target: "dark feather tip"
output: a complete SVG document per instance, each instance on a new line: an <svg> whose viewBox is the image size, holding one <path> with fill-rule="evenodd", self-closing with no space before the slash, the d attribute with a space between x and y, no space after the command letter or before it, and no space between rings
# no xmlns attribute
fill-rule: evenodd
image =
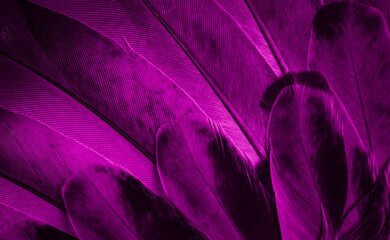
<svg viewBox="0 0 390 240"><path fill-rule="evenodd" d="M344 30L341 23L344 21L346 12L348 9L350 3L346 2L336 2L334 3L328 4L319 9L316 14L314 18L313 25L313 31L317 39L325 39L330 41L336 38L341 35Z"/></svg>
<svg viewBox="0 0 390 240"><path fill-rule="evenodd" d="M314 89L321 90L325 92L329 92L329 86L327 81L321 73L313 71L304 71L306 72L293 73L289 73L278 79L271 84L267 88L263 94L262 99L260 106L265 112L270 112L274 103L279 95L285 87L287 87L295 85L299 85L307 87Z"/></svg>

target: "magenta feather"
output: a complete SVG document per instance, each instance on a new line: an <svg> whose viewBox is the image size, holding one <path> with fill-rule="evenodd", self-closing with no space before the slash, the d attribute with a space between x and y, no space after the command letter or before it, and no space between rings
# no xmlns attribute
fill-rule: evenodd
<svg viewBox="0 0 390 240"><path fill-rule="evenodd" d="M164 189L168 197L188 219L191 223L205 233L212 239L257 239L261 237L265 239L278 239L278 232L272 210L268 208L266 196L261 185L257 179L253 168L248 161L229 140L219 126L206 119L199 118L193 119L189 118L185 121L171 125L167 125L161 128L157 137L157 166ZM218 222L218 224L209 224L213 222Z"/></svg>
<svg viewBox="0 0 390 240"><path fill-rule="evenodd" d="M310 69L322 72L345 106L364 143L365 148L373 157L371 167L377 174L390 156L389 146L390 142L390 118L388 113L390 109L389 83L390 79L390 35L382 14L377 9L347 2L337 2L325 6L319 10L315 17L308 55L308 65Z"/></svg>

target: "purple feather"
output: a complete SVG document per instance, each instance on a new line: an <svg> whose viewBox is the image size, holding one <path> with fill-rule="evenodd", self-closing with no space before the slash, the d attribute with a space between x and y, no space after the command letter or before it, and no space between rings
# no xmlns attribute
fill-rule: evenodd
<svg viewBox="0 0 390 240"><path fill-rule="evenodd" d="M254 170L248 161L225 135L219 126L204 118L196 118L175 124L162 127L157 135L157 166L163 186L168 197L188 219L192 223L212 239L256 239L260 237L264 239L279 239L274 217L268 208L267 201L259 182L256 177ZM216 222L219 224L211 224Z"/></svg>
<svg viewBox="0 0 390 240"><path fill-rule="evenodd" d="M376 175L390 158L389 146L390 142L390 97L389 93L390 89L390 35L382 14L376 9L346 2L328 4L320 9L314 18L313 29L309 48L308 63L310 69L322 72L345 106L362 140L366 151L373 156L371 166Z"/></svg>
<svg viewBox="0 0 390 240"><path fill-rule="evenodd" d="M318 8L323 5L322 0L278 0L274 1L262 0L245 0L251 9L266 39L272 50L273 55L278 62L283 73L286 73L290 71L302 71L306 70L307 52L313 18Z"/></svg>
<svg viewBox="0 0 390 240"><path fill-rule="evenodd" d="M2 4L7 11L5 19L15 40L5 45L0 45L0 50L4 53L43 75L49 81L76 99L108 123L141 151L145 155L154 161L154 137L159 127L165 122L183 115L199 111L194 102L180 89L152 65L134 52L125 52L113 41L75 20L25 1L19 1L17 5L13 0ZM22 51L18 48L21 44L26 48Z"/></svg>
<svg viewBox="0 0 390 240"><path fill-rule="evenodd" d="M149 190L143 186L141 182L133 177L127 172L114 165L104 164L90 167L82 170L72 176L64 186L62 190L66 208L74 228L81 240L110 239L133 239L137 240L142 239L148 240L157 239L194 239L198 240L205 239L202 234L189 225L184 222L177 211L167 204L164 200L153 194Z"/></svg>
<svg viewBox="0 0 390 240"><path fill-rule="evenodd" d="M31 217L23 214L15 210L4 205L0 204L0 216L1 214L0 223L0 239L25 240L50 240L54 239L61 240L73 240L77 239L49 225Z"/></svg>

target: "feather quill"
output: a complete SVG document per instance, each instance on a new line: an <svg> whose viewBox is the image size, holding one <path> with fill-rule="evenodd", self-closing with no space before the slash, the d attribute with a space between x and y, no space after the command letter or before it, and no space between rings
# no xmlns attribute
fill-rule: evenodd
<svg viewBox="0 0 390 240"><path fill-rule="evenodd" d="M1 11L5 16L3 20L10 30L12 40L0 46L0 51L7 56L42 74L46 79L73 97L100 117L121 134L151 160L154 161L155 135L159 127L164 123L173 119L180 119L180 115L185 115L200 111L194 102L180 89L152 65L134 52L126 52L110 39L77 21L60 14L55 13L23 0L1 2L2 6Z"/></svg>
<svg viewBox="0 0 390 240"><path fill-rule="evenodd" d="M146 239L150 240L155 239L206 239L202 234L189 225L184 222L177 211L168 205L164 200L153 194L149 190L143 186L141 182L133 177L127 172L114 165L104 164L89 167L80 171L72 176L63 187L62 192L67 210L72 223L81 240L104 239Z"/></svg>
<svg viewBox="0 0 390 240"><path fill-rule="evenodd" d="M258 95L276 76L258 51L253 43L242 30L237 22L213 0L183 1L162 2L158 1L114 1L109 3L102 1L97 5L107 7L112 6L113 11L104 16L98 14L85 15L83 9L89 9L90 4L84 4L81 8L77 5L72 8L66 4L57 3L48 3L44 0L38 0L39 3L57 10L65 12L83 21L122 42L122 36L117 33L123 30L115 26L113 31L110 25L121 25L123 19L126 23L126 27L123 31L132 48L145 57L172 79L189 94L212 119L223 124L229 135L234 139L236 144L250 156L251 161L256 162L263 153L262 144L264 136L264 127L259 124L262 118L261 112L258 108ZM102 19L106 19L115 12L120 12L119 17L109 18L110 24L103 23ZM251 144L241 135L234 121L236 121ZM241 97L244 91L248 94L246 98ZM252 151L251 143L255 148L257 154ZM208 96L218 96L212 98Z"/></svg>
<svg viewBox="0 0 390 240"><path fill-rule="evenodd" d="M54 239L61 240L75 240L77 239L45 223L39 221L31 217L21 213L5 205L0 204L0 239L25 240L50 240Z"/></svg>
<svg viewBox="0 0 390 240"><path fill-rule="evenodd" d="M256 21L250 8L245 0L217 0L221 7L230 14L252 42L268 64L274 72L276 76L282 76L282 70L274 56L271 49L263 35L263 34Z"/></svg>
<svg viewBox="0 0 390 240"><path fill-rule="evenodd" d="M128 169L156 194L163 194L159 178L154 164L134 146L113 129L101 119L71 97L42 78L38 75L32 72L2 55L0 55L0 105L1 107L23 115L26 115L52 128L90 148L114 162Z"/></svg>
<svg viewBox="0 0 390 240"><path fill-rule="evenodd" d="M308 67L312 70L316 70L323 73L345 106L368 152L373 155L373 162L370 167L377 174L384 164L390 157L389 145L390 141L390 119L389 115L390 107L390 57L390 37L388 29L381 13L374 8L348 2L337 2L325 6L319 10L314 19L313 28L309 49L308 60Z"/></svg>
<svg viewBox="0 0 390 240"><path fill-rule="evenodd" d="M59 208L39 196L36 191L30 191L29 192L30 188L16 184L4 178L0 178L0 203L26 215L30 216L38 220L46 223L55 228L72 236L76 236L72 226L69 221L67 214L63 210L63 208Z"/></svg>
<svg viewBox="0 0 390 240"><path fill-rule="evenodd" d="M64 1L58 0L33 0L32 2L57 12L59 12L78 20L99 31L116 41L123 49L132 49L144 57L159 69L185 91L199 106L209 117L223 125L229 136L233 138L235 142L250 158L254 162L258 161L259 157L223 103L188 56L186 52L177 41L149 8L142 0L121 1L115 0L111 1L101 0L85 0L81 1L75 0Z"/></svg>
<svg viewBox="0 0 390 240"><path fill-rule="evenodd" d="M275 58L278 62L283 74L292 71L301 71L306 70L307 52L313 18L318 8L323 5L322 0L289 0L285 1L279 0L274 1L262 0L245 0L250 8L272 51Z"/></svg>
<svg viewBox="0 0 390 240"><path fill-rule="evenodd" d="M61 208L62 202L60 188L66 180L73 172L90 164L108 161L108 160L77 142L48 127L29 118L4 109L0 109L0 152L2 161L0 161L0 171L1 177L5 178L17 184L24 185L32 189L41 194L54 204Z"/></svg>
<svg viewBox="0 0 390 240"><path fill-rule="evenodd" d="M63 211L65 210L61 194L61 187L72 173L93 163L109 162L108 160L77 142L63 135L48 127L29 118L4 109L0 109L0 177L19 186L21 194L5 195L1 196L1 202L10 201L6 199L13 196L17 198L23 196L23 191L29 191ZM33 205L31 211L39 212L41 205ZM29 207L23 201L19 203L19 208ZM64 229L66 229L67 219L64 219ZM53 216L57 213L53 211ZM55 221L62 220L56 218Z"/></svg>
<svg viewBox="0 0 390 240"><path fill-rule="evenodd" d="M272 211L268 209L267 203L263 191L252 167L247 160L225 135L219 126L206 119L199 117L178 123L165 125L159 131L157 137L157 166L164 189L168 197L188 219L192 224L205 233L212 239L256 239L260 237L264 239L280 239Z"/></svg>

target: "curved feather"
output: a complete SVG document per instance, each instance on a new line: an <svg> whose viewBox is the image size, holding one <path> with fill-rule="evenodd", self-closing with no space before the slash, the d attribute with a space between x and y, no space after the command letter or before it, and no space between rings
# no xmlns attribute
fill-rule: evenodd
<svg viewBox="0 0 390 240"><path fill-rule="evenodd" d="M282 76L282 70L277 60L273 54L271 49L266 40L256 20L253 16L250 6L245 0L216 0L234 19L245 33L248 37L250 41L252 41L256 48L266 61L274 72L276 76Z"/></svg>
<svg viewBox="0 0 390 240"><path fill-rule="evenodd" d="M222 124L229 136L231 136L237 146L249 156L252 162L259 162L259 157L226 107L206 80L202 74L187 55L188 54L167 29L154 14L148 6L147 1L137 0L114 0L110 1L102 0L85 0L81 1L75 0L64 1L60 0L33 0L32 2L61 13L78 20L99 31L116 41L116 43L125 49L132 49L143 56L171 79L187 93L211 119Z"/></svg>
<svg viewBox="0 0 390 240"><path fill-rule="evenodd" d="M355 125L367 151L373 155L373 162L370 167L375 169L376 174L390 156L389 147L390 137L388 133L390 129L390 95L388 94L390 86L390 38L388 29L381 13L374 8L346 2L328 4L320 9L316 15L314 21L308 56L308 65L310 69L321 71L342 101Z"/></svg>
<svg viewBox="0 0 390 240"><path fill-rule="evenodd" d="M12 182L44 199L58 208L64 210L63 201L61 195L61 187L70 176L74 172L91 164L95 163L107 162L108 160L77 142L53 130L42 124L23 116L4 109L0 109L0 177ZM39 209L40 206L34 206Z"/></svg>
<svg viewBox="0 0 390 240"><path fill-rule="evenodd" d="M199 109L187 95L152 65L134 52L126 52L110 39L91 29L77 21L60 14L49 11L26 1L22 0L16 2L12 1L1 2L2 6L1 11L5 16L3 20L10 30L11 40L0 46L1 52L39 73L49 81L79 101L108 123L141 151L145 155L154 161L155 135L159 127L164 123L173 119L179 119L179 115L184 115L199 111Z"/></svg>
<svg viewBox="0 0 390 240"><path fill-rule="evenodd" d="M199 118L188 119L179 123L166 125L159 130L157 137L157 166L164 189L168 197L188 219L191 223L205 233L212 239L259 239L280 239L274 217L268 208L265 196L253 168L248 161L230 141L218 125L214 125L209 119Z"/></svg>
<svg viewBox="0 0 390 240"><path fill-rule="evenodd" d="M272 50L276 60L278 61L283 73L287 73L289 71L301 71L306 70L307 52L313 18L318 8L323 5L323 0L277 0L273 1L263 0L246 0L254 15L260 27Z"/></svg>
<svg viewBox="0 0 390 240"><path fill-rule="evenodd" d="M226 114L219 116L222 111L210 109L211 101L203 97L209 94L210 90L202 91L209 85L225 106L219 105L218 107L226 108L231 114L259 155L263 155L262 144L264 137L264 128L261 124L262 115L258 105L258 96L276 76L253 44L227 12L222 9L214 0L181 1L147 1L122 1L114 2L115 9L123 9L118 11L126 14L129 31L135 35L126 38L134 49L144 56L169 76L193 96L189 89L197 89L198 95L194 100L209 110L208 114L212 115L214 120L226 121L224 118L229 118ZM239 136L229 120L225 126L233 137ZM237 143L245 151L247 147L238 139ZM89 23L97 27L101 24L90 22ZM182 73L183 69L189 69L187 74ZM186 81L181 80L184 77L190 76ZM246 97L242 98L242 92L246 92ZM258 161L258 157L254 156L254 162Z"/></svg>
<svg viewBox="0 0 390 240"><path fill-rule="evenodd" d="M30 216L42 222L46 223L55 228L72 236L76 236L76 235L66 213L61 209L49 202L44 199L33 193L35 191L29 191L29 188L23 188L20 183L19 185L4 178L0 178L0 203L26 215Z"/></svg>
<svg viewBox="0 0 390 240"><path fill-rule="evenodd" d="M49 240L53 239L64 240L74 240L77 239L49 225L39 221L29 216L23 214L7 206L0 204L0 239L27 240Z"/></svg>
<svg viewBox="0 0 390 240"><path fill-rule="evenodd" d="M104 164L89 167L80 171L72 176L63 187L62 192L67 210L71 221L81 240L98 239L182 239L205 239L202 234L187 224L179 217L178 212L168 205L164 200L153 194L149 190L143 186L141 182L133 177L127 172L113 165Z"/></svg>
<svg viewBox="0 0 390 240"><path fill-rule="evenodd" d="M358 224L354 228L350 229L341 235L340 239L357 239L361 240L368 239L388 239L390 235L389 215L387 203L389 198L388 194L389 192L389 187L387 181L387 173L388 169L382 169L379 174L374 185L369 193L365 195L363 201L357 202L356 207L364 209L365 211L361 213Z"/></svg>
<svg viewBox="0 0 390 240"><path fill-rule="evenodd" d="M307 238L314 239L328 235L332 238L337 237L347 197L348 182L347 155L345 151L344 139L341 122L329 96L320 91L298 86L288 87L282 90L272 109L268 126L268 132L271 150L271 172L281 229L283 238L290 239L296 239ZM297 226L291 229L292 225Z"/></svg>
<svg viewBox="0 0 390 240"><path fill-rule="evenodd" d="M365 5L371 6L376 8L381 11L387 24L388 28L390 28L390 1L388 0L356 0L352 2L354 2Z"/></svg>
<svg viewBox="0 0 390 240"><path fill-rule="evenodd" d="M366 217L371 205L373 196L373 190L377 184L375 183L373 174L369 167L370 161L370 155L365 151L361 140L356 129L343 105L335 94L332 88L327 84L326 80L320 73L312 72L303 72L296 74L290 74L275 81L266 91L264 98L267 104L265 111L271 111L274 115L279 112L284 114L285 118L296 118L300 113L292 114L285 113L281 110L278 111L274 105L276 101L280 101L282 93L286 96L291 92L290 100L285 96L286 103L293 105L291 98L299 98L294 90L298 86L305 91L321 93L330 97L334 111L340 120L346 157L346 164L348 176L347 195L342 217L340 220L340 236L345 237L361 228L361 222L382 222L383 217L383 213L377 212L367 219ZM282 166L274 164L272 173L275 190L277 196L276 201L284 205L283 196L291 197L291 194L296 194L295 189L287 195L286 191L290 191L290 182L275 181L275 178L285 179L278 176L286 172L283 167L284 166L289 169L294 165L295 160L286 166L287 162ZM277 147L271 152L280 152L285 153L290 149L298 149L294 146L289 148ZM287 144L282 134L280 143ZM304 230L316 227L318 232L319 225L316 225L311 228L303 228ZM285 214L289 212L280 210L279 214ZM300 217L304 211L297 210ZM365 228L369 229L369 224L364 224ZM287 131L285 130L279 130L275 124L276 131ZM372 229L379 228L373 224ZM270 136L270 143L274 142ZM277 164L284 159L277 160ZM325 174L332 174L330 170ZM271 131L271 125L269 125L269 131ZM296 139L296 142L292 141L291 144L298 142ZM365 239L375 238L372 236ZM296 190L300 189L298 184ZM299 202L303 200L298 197ZM289 197L287 204L291 201ZM310 204L310 200L305 202ZM287 105L288 111L291 111ZM306 214L303 219L307 218ZM281 188L278 184L282 184ZM287 133L292 133L292 130ZM298 207L298 204L293 205ZM371 233L376 231L374 229ZM294 204L294 200L291 204Z"/></svg>
<svg viewBox="0 0 390 240"><path fill-rule="evenodd" d="M109 159L113 162L122 166L130 171L155 193L160 195L164 193L154 164L134 146L113 129L101 119L68 95L36 74L32 72L2 55L0 55L0 106L4 108L23 115L26 115L52 128L90 148Z"/></svg>

